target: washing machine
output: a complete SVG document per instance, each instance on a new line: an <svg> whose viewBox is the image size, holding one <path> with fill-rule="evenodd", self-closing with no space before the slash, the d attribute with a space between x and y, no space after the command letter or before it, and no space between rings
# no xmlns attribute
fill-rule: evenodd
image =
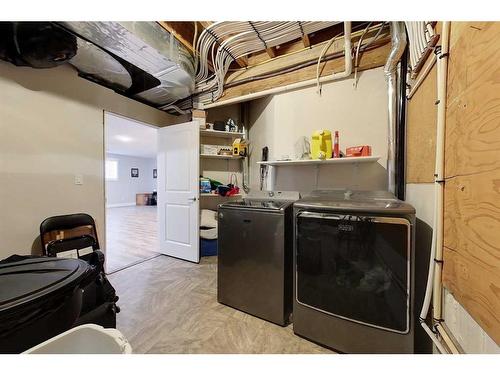
<svg viewBox="0 0 500 375"><path fill-rule="evenodd" d="M248 195L243 199L220 204L218 211L218 255L217 296L218 302L282 326L289 325L292 303L293 278L292 273L293 210L292 205L300 196L298 192L280 191L257 191Z"/></svg>
<svg viewBox="0 0 500 375"><path fill-rule="evenodd" d="M293 327L295 334L340 352L351 353L414 353L416 323L420 328L415 307L415 254L414 250L415 236L415 209L410 205L397 199L391 193L380 191L371 192L361 191L336 190L332 191L317 191L294 203L294 284Z"/></svg>

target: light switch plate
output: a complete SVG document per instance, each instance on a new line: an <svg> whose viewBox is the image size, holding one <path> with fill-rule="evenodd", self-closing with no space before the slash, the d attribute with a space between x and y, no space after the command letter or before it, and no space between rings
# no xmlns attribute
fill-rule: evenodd
<svg viewBox="0 0 500 375"><path fill-rule="evenodd" d="M80 174L76 174L74 178L74 181L75 185L83 185L83 175Z"/></svg>

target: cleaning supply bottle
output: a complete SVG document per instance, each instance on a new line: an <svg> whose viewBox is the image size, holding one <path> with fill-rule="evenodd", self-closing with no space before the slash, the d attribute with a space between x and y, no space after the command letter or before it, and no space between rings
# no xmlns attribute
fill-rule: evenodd
<svg viewBox="0 0 500 375"><path fill-rule="evenodd" d="M332 154L332 141L331 132L327 130L319 130L314 132L312 136L311 149L311 159L327 159L331 158Z"/></svg>
<svg viewBox="0 0 500 375"><path fill-rule="evenodd" d="M333 154L333 158L338 158L340 157L339 142L339 132L337 131L335 131L334 139Z"/></svg>

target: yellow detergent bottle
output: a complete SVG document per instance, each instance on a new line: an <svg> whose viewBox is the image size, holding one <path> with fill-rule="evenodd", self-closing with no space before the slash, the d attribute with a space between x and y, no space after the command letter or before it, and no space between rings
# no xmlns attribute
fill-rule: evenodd
<svg viewBox="0 0 500 375"><path fill-rule="evenodd" d="M313 133L312 137L311 148L311 159L327 159L332 158L332 136L330 130L318 130Z"/></svg>

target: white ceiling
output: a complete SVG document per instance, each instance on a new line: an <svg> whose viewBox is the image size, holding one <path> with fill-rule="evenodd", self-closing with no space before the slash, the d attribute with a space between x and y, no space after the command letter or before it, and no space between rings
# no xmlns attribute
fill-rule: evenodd
<svg viewBox="0 0 500 375"><path fill-rule="evenodd" d="M106 153L143 157L156 157L157 151L157 129L146 124L109 113L105 113L105 147Z"/></svg>

